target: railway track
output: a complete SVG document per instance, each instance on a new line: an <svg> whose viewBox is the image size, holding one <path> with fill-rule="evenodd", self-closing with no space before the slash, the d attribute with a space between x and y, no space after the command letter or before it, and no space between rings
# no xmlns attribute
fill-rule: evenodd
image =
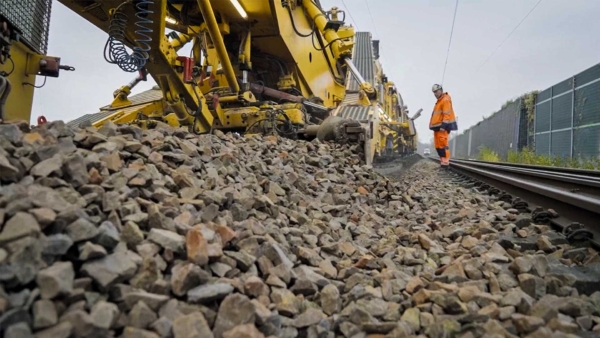
<svg viewBox="0 0 600 338"><path fill-rule="evenodd" d="M460 181L499 196L503 200L512 204L514 208L532 213L533 220L540 223L550 223L571 242L588 243L596 249L600 249L600 171L490 162L471 160L460 160L452 159L450 167L451 171L457 173ZM432 157L427 157L432 160L439 161L439 159Z"/></svg>

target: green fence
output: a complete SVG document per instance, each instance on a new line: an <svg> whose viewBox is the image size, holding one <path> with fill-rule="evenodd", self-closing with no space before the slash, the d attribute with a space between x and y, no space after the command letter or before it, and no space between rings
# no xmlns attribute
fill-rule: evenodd
<svg viewBox="0 0 600 338"><path fill-rule="evenodd" d="M454 135L450 141L451 156L457 158L477 158L482 146L496 153L500 160L507 160L508 154L526 149L535 150L535 154L557 159L583 159L600 158L600 63L584 71L540 92L535 91L508 102L497 112L458 135Z"/></svg>
<svg viewBox="0 0 600 338"><path fill-rule="evenodd" d="M537 155L548 155L552 157L575 158L588 158L600 156L600 63L539 93L536 98L535 111L534 133L535 150Z"/></svg>
<svg viewBox="0 0 600 338"><path fill-rule="evenodd" d="M498 111L458 135L453 135L449 144L452 157L466 159L479 157L481 148L488 149L496 153L500 159L507 159L509 151L517 151L527 144L527 111L525 108L525 101L522 97L512 101L508 102ZM525 133L521 132L524 127Z"/></svg>

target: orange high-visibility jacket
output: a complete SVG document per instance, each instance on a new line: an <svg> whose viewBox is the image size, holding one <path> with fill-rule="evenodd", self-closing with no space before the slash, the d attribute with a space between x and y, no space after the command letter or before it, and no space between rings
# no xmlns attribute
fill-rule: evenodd
<svg viewBox="0 0 600 338"><path fill-rule="evenodd" d="M450 95L447 93L443 93L437 101L433 110L429 125L429 129L435 131L439 131L441 127L447 131L454 131L458 129L455 114L453 109Z"/></svg>

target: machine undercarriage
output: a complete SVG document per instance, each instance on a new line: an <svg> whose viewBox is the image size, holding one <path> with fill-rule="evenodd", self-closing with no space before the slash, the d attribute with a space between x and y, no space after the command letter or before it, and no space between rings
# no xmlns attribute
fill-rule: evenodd
<svg viewBox="0 0 600 338"><path fill-rule="evenodd" d="M368 164L377 156L387 154L410 154L416 150L416 135L413 122L394 85L384 74L378 59L378 41L372 41L369 33L355 33L353 27L344 24L345 13L336 8L325 12L316 0L191 0L58 0L63 4L108 34L105 52L106 60L125 71L138 74L134 80L113 93L114 100L100 115L86 121L98 128L109 121L118 124L128 123L151 129L158 121L187 128L196 133L207 133L216 129L247 134L278 134L285 137L362 144ZM155 80L162 95L135 106L129 98L133 88L149 75ZM3 118L29 119L31 112L27 109L18 110L9 100L9 109ZM191 44L191 53L187 57L177 53Z"/></svg>

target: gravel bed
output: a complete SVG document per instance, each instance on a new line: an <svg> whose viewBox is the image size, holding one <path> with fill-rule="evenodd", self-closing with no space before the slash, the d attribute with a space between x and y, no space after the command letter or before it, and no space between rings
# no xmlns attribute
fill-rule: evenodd
<svg viewBox="0 0 600 338"><path fill-rule="evenodd" d="M149 131L109 123L100 129L70 130L59 120L31 130L24 124L0 124L0 337L24 337L225 338L306 337L317 338L440 337L600 337L600 257L587 247L571 247L563 238L506 202L475 190L428 160L410 160L402 172L385 177L362 163L355 147L296 141L269 136L246 138L221 134L198 136L161 124Z"/></svg>

